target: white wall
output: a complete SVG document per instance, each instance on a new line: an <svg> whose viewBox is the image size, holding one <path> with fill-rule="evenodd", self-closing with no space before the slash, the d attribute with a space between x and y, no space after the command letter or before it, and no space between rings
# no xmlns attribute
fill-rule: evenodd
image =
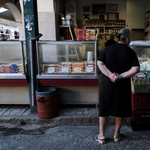
<svg viewBox="0 0 150 150"><path fill-rule="evenodd" d="M56 40L57 32L56 27L57 29L57 24L56 11L54 5L55 7L55 0L37 0L38 10L38 17L39 29L39 33L41 33L44 35L39 39L42 40Z"/></svg>
<svg viewBox="0 0 150 150"><path fill-rule="evenodd" d="M127 24L129 29L144 29L145 27L145 14L147 5L147 1L143 0L138 0L134 1L128 0L127 3L127 13L126 24Z"/></svg>

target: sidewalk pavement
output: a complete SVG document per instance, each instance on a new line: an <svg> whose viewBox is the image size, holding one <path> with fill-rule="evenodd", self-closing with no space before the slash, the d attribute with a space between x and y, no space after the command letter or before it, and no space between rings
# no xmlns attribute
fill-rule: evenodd
<svg viewBox="0 0 150 150"><path fill-rule="evenodd" d="M16 124L20 125L29 124L37 124L44 125L48 124L65 125L73 125L94 124L98 124L99 122L98 112L98 108L91 108L87 107L81 108L63 108L59 110L59 115L56 117L49 119L42 119L38 117L38 113L31 113L30 108L29 106L19 105L0 105L0 124ZM115 118L113 117L109 117L108 119L108 123L109 125L114 124L115 120ZM124 120L124 124L128 124L130 125L131 118L127 118Z"/></svg>

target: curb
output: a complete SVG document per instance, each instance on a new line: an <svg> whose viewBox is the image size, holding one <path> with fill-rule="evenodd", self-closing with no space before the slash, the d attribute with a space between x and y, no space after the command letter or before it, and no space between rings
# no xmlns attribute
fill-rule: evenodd
<svg viewBox="0 0 150 150"><path fill-rule="evenodd" d="M96 115L67 115L59 116L54 118L48 119L43 119L39 118L37 114L32 114L29 116L1 116L0 120L0 124L4 124L23 125L51 125L49 124L58 125L94 125L94 124L98 125L99 123L99 117ZM108 121L107 125L110 125L115 124L115 117L108 117ZM125 118L123 124L130 125L131 123L131 118Z"/></svg>

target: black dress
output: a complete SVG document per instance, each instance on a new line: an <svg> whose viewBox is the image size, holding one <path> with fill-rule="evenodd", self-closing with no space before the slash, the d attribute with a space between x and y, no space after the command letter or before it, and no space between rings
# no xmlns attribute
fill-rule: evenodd
<svg viewBox="0 0 150 150"><path fill-rule="evenodd" d="M122 79L114 84L109 78L104 75L102 75L100 84L99 93L100 91L99 102L99 116L106 116L125 117L130 117L131 115L131 82L130 78ZM119 74L120 74L127 71L132 68L131 67L135 66L139 66L139 63L135 52L130 48L126 45L120 43L114 44L107 47L100 56L98 60L103 62L106 66L112 73L115 72Z"/></svg>

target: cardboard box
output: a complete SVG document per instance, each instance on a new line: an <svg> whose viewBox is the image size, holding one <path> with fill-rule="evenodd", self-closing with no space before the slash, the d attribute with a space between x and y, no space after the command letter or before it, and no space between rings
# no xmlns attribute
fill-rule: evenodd
<svg viewBox="0 0 150 150"><path fill-rule="evenodd" d="M135 93L149 93L149 84L147 84L141 85L143 84L139 85L134 85L132 79L131 80L131 90Z"/></svg>

